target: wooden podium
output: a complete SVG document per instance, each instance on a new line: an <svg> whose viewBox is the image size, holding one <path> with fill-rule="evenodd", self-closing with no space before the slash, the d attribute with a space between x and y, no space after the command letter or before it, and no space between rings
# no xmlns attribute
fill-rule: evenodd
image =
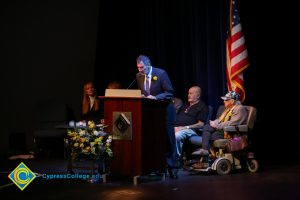
<svg viewBox="0 0 300 200"><path fill-rule="evenodd" d="M127 97L101 97L104 101L104 114L105 124L109 125L106 130L109 133L113 133L112 151L113 149L113 159L110 172L115 175L128 176L139 176L150 172L157 171L163 172L166 167L166 159L165 161L167 139L166 128L166 108L168 104L167 102L147 99Z"/></svg>

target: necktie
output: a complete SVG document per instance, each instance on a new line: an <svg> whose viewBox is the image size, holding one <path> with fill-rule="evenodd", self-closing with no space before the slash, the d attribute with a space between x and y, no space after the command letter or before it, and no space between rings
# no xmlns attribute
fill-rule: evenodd
<svg viewBox="0 0 300 200"><path fill-rule="evenodd" d="M146 75L146 90L147 96L150 95L150 82L148 77Z"/></svg>

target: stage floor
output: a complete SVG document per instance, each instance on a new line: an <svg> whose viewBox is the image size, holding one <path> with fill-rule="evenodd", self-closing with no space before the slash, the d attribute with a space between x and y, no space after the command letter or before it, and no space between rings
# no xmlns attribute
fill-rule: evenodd
<svg viewBox="0 0 300 200"><path fill-rule="evenodd" d="M18 166L22 161L32 171L41 174L68 174L67 169L67 161L63 159L52 158L46 159L32 159L24 160L20 159L11 161L7 160L4 165L1 162L1 170L0 195L8 194L5 199L17 199L27 197L31 199L103 199L107 200L122 199L206 199L252 199L300 199L300 164L265 165L261 167L258 173L253 173L240 171L236 171L229 175L222 176L211 173L198 173L181 170L179 172L179 178L175 180L171 179L167 176L163 180L160 176L140 179L136 186L133 182L133 179L125 178L118 178L111 176L107 176L107 182L103 183L101 179L95 183L90 183L89 181L81 179L56 179L48 180L41 176L35 179L22 191L7 178L8 174ZM80 173L89 173L88 169L87 171L77 171Z"/></svg>

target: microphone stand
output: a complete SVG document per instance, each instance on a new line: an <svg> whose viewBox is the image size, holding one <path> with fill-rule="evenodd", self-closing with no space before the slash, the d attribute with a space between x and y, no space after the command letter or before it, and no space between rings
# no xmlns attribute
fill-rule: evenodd
<svg viewBox="0 0 300 200"><path fill-rule="evenodd" d="M129 89L136 80L136 78L135 78L126 89Z"/></svg>

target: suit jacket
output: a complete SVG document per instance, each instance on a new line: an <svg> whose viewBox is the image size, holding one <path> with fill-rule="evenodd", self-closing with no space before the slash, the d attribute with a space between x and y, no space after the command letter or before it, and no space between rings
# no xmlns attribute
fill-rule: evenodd
<svg viewBox="0 0 300 200"><path fill-rule="evenodd" d="M159 100L171 99L173 96L174 91L170 80L166 72L166 71L163 70L159 68L156 68L152 67L152 72L150 92L151 95L156 97ZM142 75L139 73L138 72L136 76L138 88L141 90L142 94L146 95L144 84L145 76L146 75Z"/></svg>
<svg viewBox="0 0 300 200"><path fill-rule="evenodd" d="M241 105L238 105L234 106L231 112L233 112L228 120L228 121L218 123L216 128L220 130L222 130L224 127L229 126L242 125L247 123L247 118L248 114L245 106ZM217 121L220 119L216 119Z"/></svg>

